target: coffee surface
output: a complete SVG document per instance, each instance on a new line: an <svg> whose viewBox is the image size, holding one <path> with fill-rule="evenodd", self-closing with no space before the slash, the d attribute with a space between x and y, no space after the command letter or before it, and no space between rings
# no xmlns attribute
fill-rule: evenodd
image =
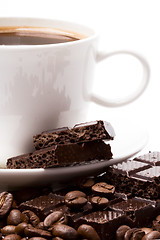
<svg viewBox="0 0 160 240"><path fill-rule="evenodd" d="M12 26L8 27L6 26L2 27L1 25L0 30L0 45L35 45L54 44L68 42L79 40L85 37L77 33L68 31L51 28L41 27L26 27Z"/></svg>

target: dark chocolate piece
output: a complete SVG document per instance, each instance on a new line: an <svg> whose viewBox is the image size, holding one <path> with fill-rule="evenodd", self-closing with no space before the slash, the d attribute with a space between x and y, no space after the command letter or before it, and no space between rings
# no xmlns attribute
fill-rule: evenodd
<svg viewBox="0 0 160 240"><path fill-rule="evenodd" d="M127 217L124 213L116 211L109 210L107 211L99 211L93 212L77 218L75 217L73 220L73 225L76 229L77 228L82 224L87 224L92 226L97 232L102 240L111 240L115 239L116 229L120 226L125 224L129 226L133 226L133 224L132 220Z"/></svg>
<svg viewBox="0 0 160 240"><path fill-rule="evenodd" d="M160 165L160 152L154 151L156 152L150 152L146 154L139 156L133 159L136 161L139 161L145 163L155 166L156 166Z"/></svg>
<svg viewBox="0 0 160 240"><path fill-rule="evenodd" d="M117 169L119 173L129 176L137 172L150 168L150 167L147 163L139 162L132 160L126 160L126 161L113 165L113 167L116 171Z"/></svg>
<svg viewBox="0 0 160 240"><path fill-rule="evenodd" d="M156 201L146 200L148 199L136 198L135 196L135 198L124 200L126 201L122 200L122 201L112 205L110 207L112 210L117 211L124 213L128 216L133 220L135 226L138 227L147 226L157 215L157 210L160 210L157 206L156 208Z"/></svg>
<svg viewBox="0 0 160 240"><path fill-rule="evenodd" d="M138 173L133 174L133 177L140 179L142 179L152 182L153 179L154 181L154 178L158 178L156 179L160 178L160 166L152 166L154 167L150 167L149 169L146 169L142 171L136 172Z"/></svg>
<svg viewBox="0 0 160 240"><path fill-rule="evenodd" d="M49 193L51 194L41 196L28 201L24 202L19 205L19 209L22 211L26 210L30 210L37 214L37 216L39 216L41 220L45 217L52 211L57 207L63 205L64 201L64 198L56 195L52 193Z"/></svg>
<svg viewBox="0 0 160 240"><path fill-rule="evenodd" d="M36 151L32 153L26 154L8 159L7 162L7 168L12 168L10 169L19 168L49 168L57 166L65 166L77 163L83 162L87 162L93 160L111 159L112 157L111 148L109 144L106 144L102 141L90 141L92 142L80 143L58 145Z"/></svg>
<svg viewBox="0 0 160 240"><path fill-rule="evenodd" d="M160 178L159 174L160 168L159 166L154 166L148 165L144 166L145 170L142 170L143 167L139 166L139 169L138 166L140 164L137 164L137 168L129 166L129 173L128 175L127 165L125 166L126 170L127 171L122 170L121 164L113 167L109 167L107 170L105 175L103 175L103 180L109 183L110 184L114 184L117 193L125 193L126 195L130 194L132 196L137 196L149 199L159 199L160 197Z"/></svg>
<svg viewBox="0 0 160 240"><path fill-rule="evenodd" d="M84 142L103 139L108 140L113 140L115 135L114 129L113 128L109 122L104 121L98 120L100 121L96 121L85 123L75 125L74 127L70 129L65 127L63 128L56 129L43 132L40 134L33 136L33 140L35 148L36 149L40 149L48 147L59 144L73 143Z"/></svg>

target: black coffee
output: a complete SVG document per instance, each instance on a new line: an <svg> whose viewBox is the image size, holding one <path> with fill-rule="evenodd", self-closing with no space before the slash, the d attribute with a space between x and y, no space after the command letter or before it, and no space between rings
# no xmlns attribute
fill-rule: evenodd
<svg viewBox="0 0 160 240"><path fill-rule="evenodd" d="M81 35L76 33L57 29L38 27L20 27L14 26L16 27L0 27L0 45L39 45L50 44L61 43L79 40L85 37Z"/></svg>

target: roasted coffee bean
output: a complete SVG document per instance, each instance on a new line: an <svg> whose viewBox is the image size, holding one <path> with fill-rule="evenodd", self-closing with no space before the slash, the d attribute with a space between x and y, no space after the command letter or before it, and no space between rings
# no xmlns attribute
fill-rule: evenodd
<svg viewBox="0 0 160 240"><path fill-rule="evenodd" d="M90 240L100 240L100 238L96 231L92 226L84 224L83 223L80 227L79 225L78 231L77 229L78 234L82 236L82 237L87 239Z"/></svg>
<svg viewBox="0 0 160 240"><path fill-rule="evenodd" d="M40 222L40 224L39 222L37 226L36 224L36 228L43 229L45 230L44 223L45 222Z"/></svg>
<svg viewBox="0 0 160 240"><path fill-rule="evenodd" d="M138 228L134 228L130 229L126 231L124 236L124 240L130 240L133 235L133 233L139 230Z"/></svg>
<svg viewBox="0 0 160 240"><path fill-rule="evenodd" d="M39 218L34 212L30 210L25 210L27 211L23 211L22 214L23 214L29 218L29 223L31 223L34 227L38 225L40 223L40 219Z"/></svg>
<svg viewBox="0 0 160 240"><path fill-rule="evenodd" d="M25 215L21 213L18 209L15 209L11 210L7 218L7 224L10 225L17 225L22 222L26 222L27 220Z"/></svg>
<svg viewBox="0 0 160 240"><path fill-rule="evenodd" d="M94 196L90 198L90 201L93 207L100 209L103 209L107 207L109 202L109 200L107 198L98 196Z"/></svg>
<svg viewBox="0 0 160 240"><path fill-rule="evenodd" d="M23 222L19 224L15 227L15 232L19 235L23 235L24 233L25 226L26 227L29 225L25 222Z"/></svg>
<svg viewBox="0 0 160 240"><path fill-rule="evenodd" d="M46 238L38 237L33 237L28 240L48 240Z"/></svg>
<svg viewBox="0 0 160 240"><path fill-rule="evenodd" d="M146 235L148 233L154 230L151 228L144 228L146 227L140 229L145 232Z"/></svg>
<svg viewBox="0 0 160 240"><path fill-rule="evenodd" d="M62 238L63 240L63 238L68 240L70 239L74 239L74 240L78 238L78 234L76 230L73 228L67 225L63 224L55 224L53 227L52 232L53 236Z"/></svg>
<svg viewBox="0 0 160 240"><path fill-rule="evenodd" d="M61 211L56 211L52 213L47 216L44 220L44 227L48 228L52 227L53 224L58 223L67 224L67 218L65 214Z"/></svg>
<svg viewBox="0 0 160 240"><path fill-rule="evenodd" d="M141 240L142 238L145 234L145 232L140 229L138 230L137 230L134 232L133 233L131 239L134 240Z"/></svg>
<svg viewBox="0 0 160 240"><path fill-rule="evenodd" d="M160 222L156 220L153 220L152 223L152 228L155 230L160 231Z"/></svg>
<svg viewBox="0 0 160 240"><path fill-rule="evenodd" d="M123 225L119 227L116 232L116 240L123 240L124 238L125 233L132 228L130 228L130 227L126 225Z"/></svg>
<svg viewBox="0 0 160 240"><path fill-rule="evenodd" d="M12 225L7 225L1 229L1 233L4 235L14 234L17 232L15 230L16 226Z"/></svg>
<svg viewBox="0 0 160 240"><path fill-rule="evenodd" d="M51 237L52 236L50 232L49 231L40 229L33 227L30 225L31 226L27 226L24 230L24 234L25 236L30 238L33 237L40 237L47 238L47 239Z"/></svg>
<svg viewBox="0 0 160 240"><path fill-rule="evenodd" d="M21 240L21 236L20 236L16 234L11 234L6 236L2 239L5 240Z"/></svg>
<svg viewBox="0 0 160 240"><path fill-rule="evenodd" d="M108 197L113 195L115 191L115 187L112 185L110 185L105 182L99 182L92 186L92 189L93 193L94 193L101 196L107 196L105 197L109 196Z"/></svg>
<svg viewBox="0 0 160 240"><path fill-rule="evenodd" d="M159 214L156 218L156 220L160 222L160 216Z"/></svg>
<svg viewBox="0 0 160 240"><path fill-rule="evenodd" d="M73 191L69 192L65 195L64 200L66 205L71 208L78 209L79 207L83 207L87 202L86 194L80 191Z"/></svg>
<svg viewBox="0 0 160 240"><path fill-rule="evenodd" d="M55 238L52 239L54 240L63 240L63 239L59 237L55 237Z"/></svg>
<svg viewBox="0 0 160 240"><path fill-rule="evenodd" d="M160 239L160 232L156 231L151 231L151 232L145 235L142 239L143 240L149 240L156 239Z"/></svg>
<svg viewBox="0 0 160 240"><path fill-rule="evenodd" d="M84 179L81 179L78 184L80 187L80 188L84 190L87 189L87 190L92 187L95 183L95 179L93 178L88 178Z"/></svg>
<svg viewBox="0 0 160 240"><path fill-rule="evenodd" d="M0 218L4 217L9 211L12 205L13 201L13 195L10 193L6 192L2 192L1 194L0 192Z"/></svg>

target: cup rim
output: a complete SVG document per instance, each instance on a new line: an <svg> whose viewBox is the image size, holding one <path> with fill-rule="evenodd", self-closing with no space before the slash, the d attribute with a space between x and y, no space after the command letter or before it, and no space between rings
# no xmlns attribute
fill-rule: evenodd
<svg viewBox="0 0 160 240"><path fill-rule="evenodd" d="M53 23L58 26L63 25L64 25L64 28L67 27L66 31L73 31L84 35L87 37L75 41L60 43L47 44L27 45L0 45L0 50L7 49L16 49L14 50L23 49L28 49L26 50L32 49L45 48L43 49L50 48L60 48L66 46L75 46L92 40L98 37L98 33L92 28L89 26L80 23L69 21L59 19L49 18L28 17L0 17L0 26L16 26L14 23L18 23L17 27L18 26L27 26L26 24L32 24L28 26L38 26L39 23L41 27L47 27L47 24L51 25ZM87 36L86 32L90 33ZM9 22L11 23L8 25L6 24Z"/></svg>

